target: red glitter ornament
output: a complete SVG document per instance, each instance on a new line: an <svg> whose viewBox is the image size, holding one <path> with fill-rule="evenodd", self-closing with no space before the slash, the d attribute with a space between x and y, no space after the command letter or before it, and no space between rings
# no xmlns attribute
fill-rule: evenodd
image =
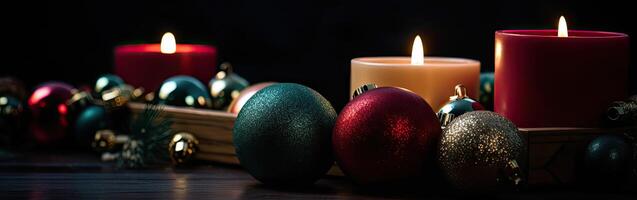
<svg viewBox="0 0 637 200"><path fill-rule="evenodd" d="M40 144L52 144L60 141L65 137L69 126L68 110L67 102L72 96L74 88L67 84L59 82L51 82L40 85L36 88L28 100L28 105L32 114L32 121L30 125L30 131L35 140Z"/></svg>
<svg viewBox="0 0 637 200"><path fill-rule="evenodd" d="M366 92L352 99L343 109L337 119L333 134L333 147L337 163L344 172L356 182L362 184L376 184L401 181L421 176L426 169L435 165L432 159L435 152L435 147L441 133L441 128L435 113L427 102L415 93L404 89L391 87L380 87Z"/></svg>

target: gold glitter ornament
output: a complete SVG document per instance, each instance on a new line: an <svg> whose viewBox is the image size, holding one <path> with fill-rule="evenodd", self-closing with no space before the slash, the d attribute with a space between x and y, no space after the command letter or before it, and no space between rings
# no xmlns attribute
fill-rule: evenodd
<svg viewBox="0 0 637 200"><path fill-rule="evenodd" d="M524 149L522 138L519 136L517 127L510 121L496 113L488 111L476 111L463 114L451 122L443 132L439 146L438 157L439 164L443 172L443 176L449 181L449 183L458 189L465 190L487 191L495 189L502 185L517 186L521 185L523 181L519 166L516 160L521 154Z"/></svg>
<svg viewBox="0 0 637 200"><path fill-rule="evenodd" d="M198 147L199 143L198 141L191 133L182 132L174 135L172 139L169 144L169 154L173 164L176 165L181 165L188 164L194 157L198 151Z"/></svg>

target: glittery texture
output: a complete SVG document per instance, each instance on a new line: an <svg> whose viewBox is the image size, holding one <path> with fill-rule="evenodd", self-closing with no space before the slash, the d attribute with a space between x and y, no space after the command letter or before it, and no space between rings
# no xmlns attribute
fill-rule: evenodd
<svg viewBox="0 0 637 200"><path fill-rule="evenodd" d="M444 175L453 186L460 189L491 189L496 186L500 171L505 168L508 161L516 159L520 155L523 148L523 143L521 138L518 134L517 128L512 122L501 116L493 112L487 111L475 111L463 114L452 121L444 131L441 140L438 153L440 165Z"/></svg>
<svg viewBox="0 0 637 200"><path fill-rule="evenodd" d="M279 185L307 184L315 182L319 178L329 169L333 162L331 143L331 135L336 117L336 112L328 101L315 91L302 85L290 83L277 83L260 90L251 98L245 104L238 115L233 132L233 140L240 163L250 174L263 183Z"/></svg>
<svg viewBox="0 0 637 200"><path fill-rule="evenodd" d="M355 181L362 184L372 184L399 181L420 176L428 165L435 166L428 158L433 158L435 151L435 143L439 138L441 130L435 114L430 106L419 96L409 91L397 88L383 87L368 91L356 97L345 106L338 118L334 129L333 142L336 159L338 164L345 173Z"/></svg>

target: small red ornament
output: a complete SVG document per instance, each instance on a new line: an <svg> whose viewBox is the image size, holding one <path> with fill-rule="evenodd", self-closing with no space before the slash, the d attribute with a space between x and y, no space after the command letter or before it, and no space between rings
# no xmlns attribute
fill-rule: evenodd
<svg viewBox="0 0 637 200"><path fill-rule="evenodd" d="M28 105L32 114L32 121L30 125L30 131L36 141L40 144L51 144L61 141L66 135L69 124L69 109L67 105L67 102L72 96L74 88L66 83L56 82L48 82L36 88L28 100Z"/></svg>
<svg viewBox="0 0 637 200"><path fill-rule="evenodd" d="M344 172L356 182L362 184L377 184L401 181L423 175L426 169L435 165L432 159L435 153L435 148L441 133L441 128L435 113L427 102L416 94L405 89L390 87L373 89L353 98L343 109L337 119L333 134L333 147L337 163Z"/></svg>

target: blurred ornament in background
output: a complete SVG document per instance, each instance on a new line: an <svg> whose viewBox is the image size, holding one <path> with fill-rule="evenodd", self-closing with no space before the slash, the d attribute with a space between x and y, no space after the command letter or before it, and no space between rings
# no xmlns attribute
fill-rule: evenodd
<svg viewBox="0 0 637 200"><path fill-rule="evenodd" d="M31 112L32 119L29 127L32 135L37 143L46 145L61 142L67 135L70 123L69 114L69 109L67 103L72 97L74 88L70 85L60 82L49 82L41 85L36 88L28 100L28 106Z"/></svg>
<svg viewBox="0 0 637 200"><path fill-rule="evenodd" d="M500 186L507 186L520 187L524 180L516 160L522 154L524 146L523 140L518 134L518 129L512 122L496 113L489 111L474 111L463 114L451 122L443 132L438 151L438 159L443 175L451 185L458 189L476 191L494 191Z"/></svg>
<svg viewBox="0 0 637 200"><path fill-rule="evenodd" d="M189 76L174 76L164 81L161 86L156 96L156 100L158 104L161 104L174 106L198 108L210 108L212 103L210 96L205 86L201 82L194 78Z"/></svg>
<svg viewBox="0 0 637 200"><path fill-rule="evenodd" d="M25 88L24 84L19 80L15 78L11 77L1 77L0 80L0 95L7 96L11 96L16 98L20 101L26 100L25 99L27 94L27 90Z"/></svg>
<svg viewBox="0 0 637 200"><path fill-rule="evenodd" d="M493 110L494 102L494 73L492 72L488 72L484 73L480 73L480 84L479 88L480 94L478 101L488 110Z"/></svg>
<svg viewBox="0 0 637 200"><path fill-rule="evenodd" d="M112 150L116 144L116 137L115 133L111 130L107 129L102 129L95 132L92 139L91 145L94 150L98 152L106 152Z"/></svg>
<svg viewBox="0 0 637 200"><path fill-rule="evenodd" d="M76 141L78 142L79 146L86 147L90 146L97 131L107 128L110 120L105 109L101 106L94 105L87 108L80 113L75 123L75 130L74 132Z"/></svg>
<svg viewBox="0 0 637 200"><path fill-rule="evenodd" d="M331 136L337 114L329 102L317 92L305 86L292 83L277 83L262 89L249 99L238 115L234 125L233 134L233 141L240 164L245 169L254 177L265 184L274 185L295 186L312 184L325 174L333 164L333 157L331 145Z"/></svg>
<svg viewBox="0 0 637 200"><path fill-rule="evenodd" d="M435 113L427 102L417 94L401 88L391 87L383 87L377 88L373 85L366 85L356 90L355 96L343 109L337 119L333 132L332 141L336 162L345 174L360 184L388 184L418 179L430 174L430 170L435 167L434 157L436 150L436 145L441 133L441 128Z"/></svg>
<svg viewBox="0 0 637 200"><path fill-rule="evenodd" d="M198 151L198 147L199 143L197 139L192 134L184 132L179 133L175 134L168 145L170 157L173 165L178 166L186 165L191 163Z"/></svg>
<svg viewBox="0 0 637 200"><path fill-rule="evenodd" d="M590 142L585 152L585 176L590 185L597 187L612 188L625 184L630 176L635 164L633 159L634 153L634 144L631 146L630 142L625 137L617 135L603 135L596 138Z"/></svg>
<svg viewBox="0 0 637 200"><path fill-rule="evenodd" d="M234 99L228 108L228 112L238 114L247 101L257 92L262 89L273 84L275 84L275 82L262 82L264 83L260 83L252 85L242 90L237 98Z"/></svg>
<svg viewBox="0 0 637 200"><path fill-rule="evenodd" d="M233 68L231 64L227 62L225 62L220 65L220 70L215 76L208 84L212 100L213 109L222 110L226 110L228 106L235 99L239 96L241 91L249 85L248 81L233 72Z"/></svg>
<svg viewBox="0 0 637 200"><path fill-rule="evenodd" d="M83 110L95 104L95 101L89 91L80 91L76 89L75 88L72 92L73 94L71 98L66 102L68 109L69 117L70 121L74 122L79 116Z"/></svg>
<svg viewBox="0 0 637 200"><path fill-rule="evenodd" d="M18 98L8 95L0 95L0 146L6 147L12 145L12 141L19 138L20 134L24 130L26 119L25 109L22 103Z"/></svg>
<svg viewBox="0 0 637 200"><path fill-rule="evenodd" d="M438 111L437 116L439 118L441 126L444 128L455 118L465 113L478 110L484 110L484 107L479 103L472 99L467 96L466 88L461 84L455 86L455 95L450 97L450 101L445 105Z"/></svg>
<svg viewBox="0 0 637 200"><path fill-rule="evenodd" d="M607 110L606 115L607 121L611 123L612 125L617 126L637 125L637 95L634 95L624 101L616 101L611 104Z"/></svg>
<svg viewBox="0 0 637 200"><path fill-rule="evenodd" d="M107 74L100 76L96 81L93 89L96 94L100 96L106 91L114 88L124 86L125 82L118 76L113 74Z"/></svg>
<svg viewBox="0 0 637 200"><path fill-rule="evenodd" d="M101 153L107 152L111 152L115 151L119 147L120 147L130 139L127 135L121 135L116 134L113 130L109 129L102 129L97 131L96 131L93 137L93 142L92 140L91 145L94 151Z"/></svg>

